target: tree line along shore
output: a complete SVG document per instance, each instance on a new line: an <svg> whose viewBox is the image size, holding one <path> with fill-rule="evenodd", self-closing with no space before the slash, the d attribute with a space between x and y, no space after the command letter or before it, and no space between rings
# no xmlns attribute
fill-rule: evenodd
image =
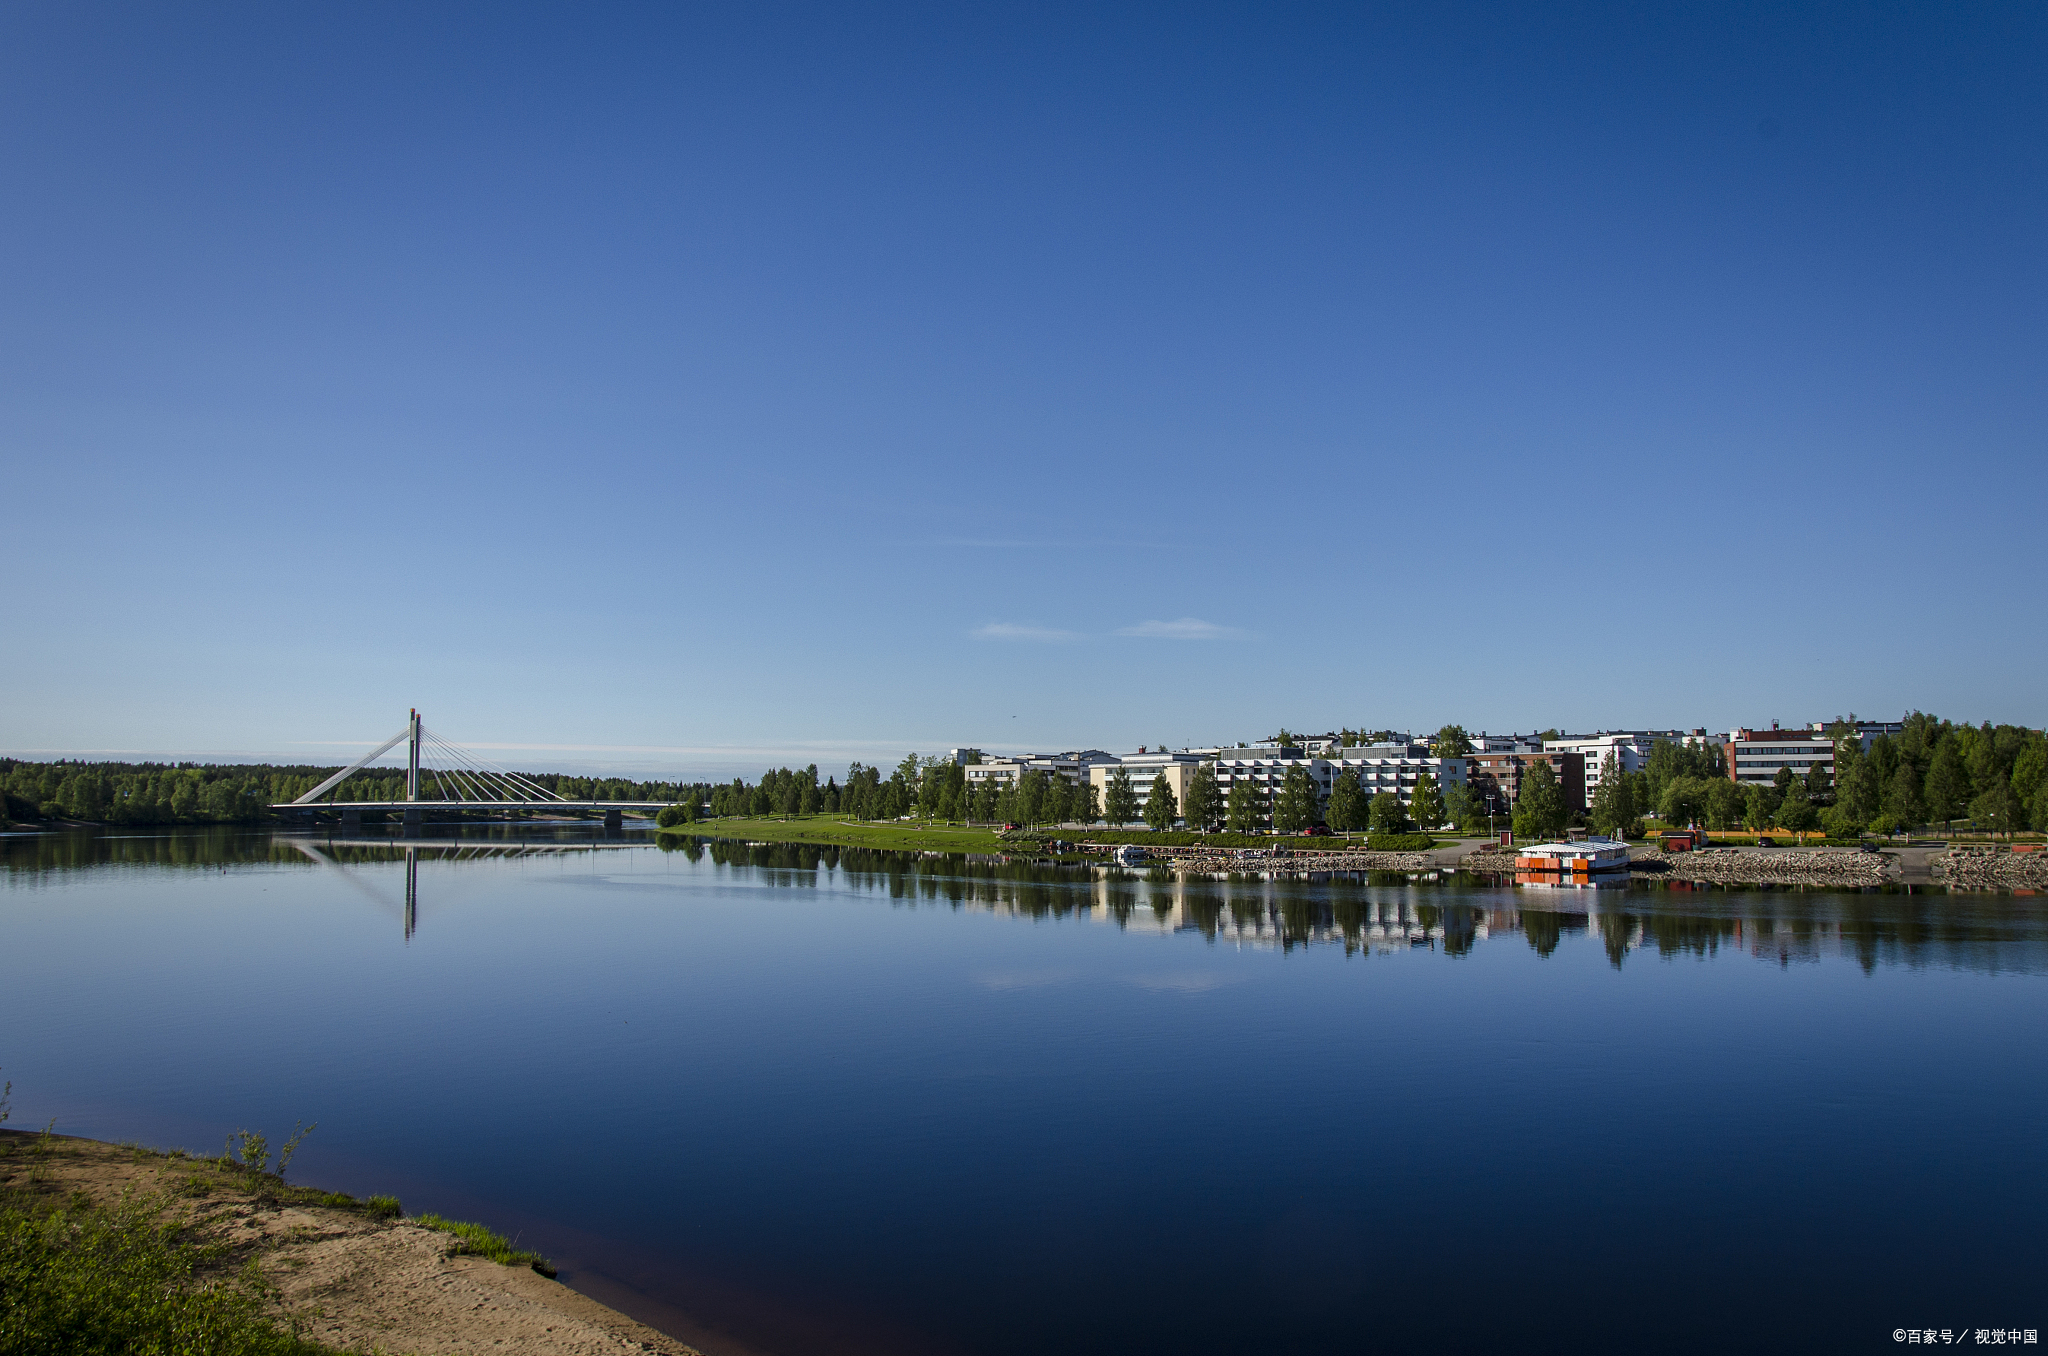
<svg viewBox="0 0 2048 1356"><path fill-rule="evenodd" d="M520 774L567 800L668 802L659 816L664 828L705 819L826 817L861 823L1051 826L1147 824L1152 830L1293 834L1318 825L1339 833L1511 827L1522 840L1555 837L1573 825L1632 839L1666 826L1694 826L1715 831L1823 833L1836 840L1967 822L1979 831L2007 835L2048 830L2048 742L2040 731L2018 726L1956 723L1915 712L1897 734L1878 735L1867 749L1846 722L1832 727L1836 775L1819 765L1802 778L1782 767L1772 785L1738 785L1717 751L1707 744L1657 743L1641 768L1625 770L1608 754L1590 806L1569 807L1546 761L1532 761L1508 813L1492 816L1478 788L1420 778L1407 804L1388 791L1369 792L1350 774L1339 775L1326 796L1301 767L1290 768L1272 794L1241 780L1224 796L1213 773L1199 768L1179 798L1163 773L1153 776L1142 801L1126 769L1114 769L1103 788L1035 768L1008 780L972 780L953 758L911 753L890 769L853 762L844 779L821 777L816 764L717 783ZM17 823L62 820L128 825L256 823L276 818L269 806L293 800L339 769L299 765L34 761L0 758L0 818ZM404 778L373 769L343 782L331 795L335 804L403 799ZM1437 757L1469 755L1472 741L1460 725L1445 725L1429 742ZM439 798L441 791L425 769L424 797Z"/></svg>

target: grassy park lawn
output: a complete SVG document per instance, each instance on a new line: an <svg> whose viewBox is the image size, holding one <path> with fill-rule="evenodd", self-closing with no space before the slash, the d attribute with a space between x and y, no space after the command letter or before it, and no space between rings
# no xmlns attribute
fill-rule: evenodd
<svg viewBox="0 0 2048 1356"><path fill-rule="evenodd" d="M883 849L991 853L1020 850L1020 844L1006 844L991 828L938 823L926 827L915 821L855 822L828 814L808 817L760 816L712 818L656 832L753 841L832 844Z"/></svg>

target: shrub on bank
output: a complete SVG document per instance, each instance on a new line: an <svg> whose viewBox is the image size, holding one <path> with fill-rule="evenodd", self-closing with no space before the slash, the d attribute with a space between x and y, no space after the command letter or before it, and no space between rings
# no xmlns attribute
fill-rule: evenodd
<svg viewBox="0 0 2048 1356"><path fill-rule="evenodd" d="M1141 846L1175 847L1206 846L1225 848L1270 847L1282 842L1301 841L1262 835L1227 833L1204 834L1190 831L1087 830L1074 831L1072 841L1114 845L1133 844ZM1052 837L1066 837L1064 832L1046 831Z"/></svg>
<svg viewBox="0 0 2048 1356"><path fill-rule="evenodd" d="M29 1200L0 1201L0 1352L203 1352L210 1356L319 1356L326 1350L295 1335L266 1316L267 1285L253 1268L200 1279L203 1269L222 1260L221 1250L193 1244L159 1216L165 1203L159 1196L139 1196L105 1210L78 1203L45 1215Z"/></svg>
<svg viewBox="0 0 2048 1356"><path fill-rule="evenodd" d="M1082 830L1072 833L1072 841L1096 844L1168 847L1271 848L1284 846L1312 850L1356 850L1356 840L1292 835L1262 835L1231 833L1204 834L1186 831ZM1437 844L1428 833L1368 834L1365 844L1367 850L1379 852L1403 852L1428 851ZM1039 835L1064 838L1068 835L1061 832Z"/></svg>
<svg viewBox="0 0 2048 1356"><path fill-rule="evenodd" d="M508 1239L480 1224L471 1222L450 1220L436 1214L429 1213L412 1218L414 1224L450 1234L458 1240L453 1249L456 1253L482 1256L502 1265L527 1266L540 1274L551 1278L557 1275L556 1269L543 1255L533 1251L517 1249Z"/></svg>

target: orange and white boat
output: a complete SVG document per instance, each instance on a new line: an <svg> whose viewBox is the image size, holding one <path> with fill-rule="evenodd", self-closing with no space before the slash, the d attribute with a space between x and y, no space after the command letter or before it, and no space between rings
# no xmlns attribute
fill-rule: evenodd
<svg viewBox="0 0 2048 1356"><path fill-rule="evenodd" d="M1629 863L1629 848L1623 841L1601 838L1588 838L1570 842L1552 842L1526 846L1518 850L1515 865L1518 877L1526 873L1561 881L1586 880L1615 873L1626 873Z"/></svg>

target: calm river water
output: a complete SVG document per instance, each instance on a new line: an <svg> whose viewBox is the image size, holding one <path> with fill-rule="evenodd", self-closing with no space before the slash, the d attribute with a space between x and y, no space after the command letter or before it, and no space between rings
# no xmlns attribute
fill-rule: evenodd
<svg viewBox="0 0 2048 1356"><path fill-rule="evenodd" d="M228 1132L318 1121L293 1178L488 1223L559 1260L564 1280L723 1356L757 1353L1881 1350L1902 1330L2048 1327L2048 901L1992 895L1537 890L1403 880L1179 883L962 860L725 846L668 851L589 838L435 841L417 852L257 833L187 832L0 839L0 1077L14 1080L14 1124L215 1152Z"/></svg>

